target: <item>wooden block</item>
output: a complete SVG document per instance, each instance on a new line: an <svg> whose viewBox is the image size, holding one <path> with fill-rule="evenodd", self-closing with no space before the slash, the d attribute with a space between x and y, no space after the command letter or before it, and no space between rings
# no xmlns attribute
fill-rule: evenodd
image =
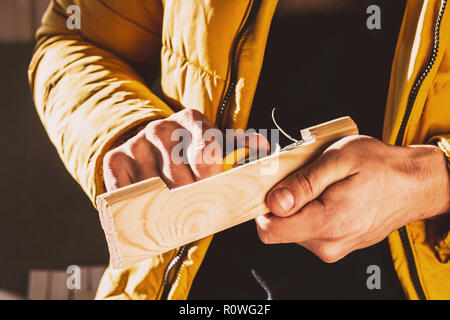
<svg viewBox="0 0 450 320"><path fill-rule="evenodd" d="M160 178L154 178L101 195L97 199L100 217L109 247L112 268L124 268L156 255L192 242L250 220L269 211L265 205L265 194L278 182L295 170L301 167L319 155L328 146L343 137L359 133L355 124L348 116L307 129L315 139L307 144L263 158L212 177L180 188L169 190Z"/></svg>

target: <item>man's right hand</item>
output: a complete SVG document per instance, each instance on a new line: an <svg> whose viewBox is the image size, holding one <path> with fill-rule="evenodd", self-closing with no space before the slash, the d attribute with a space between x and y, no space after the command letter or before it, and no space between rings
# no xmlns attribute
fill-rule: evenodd
<svg viewBox="0 0 450 320"><path fill-rule="evenodd" d="M104 181L108 192L152 177L161 177L169 188L177 188L214 175L223 171L223 156L222 151L223 135L202 113L194 109L185 109L165 119L152 121L136 135L120 146L110 151L105 155L103 165ZM245 146L251 149L263 149L270 150L269 144L265 138L258 134L249 134L245 140L237 139L237 147ZM174 157L174 149L180 144L178 132L186 133L190 138L186 150L186 161L180 161L180 157Z"/></svg>

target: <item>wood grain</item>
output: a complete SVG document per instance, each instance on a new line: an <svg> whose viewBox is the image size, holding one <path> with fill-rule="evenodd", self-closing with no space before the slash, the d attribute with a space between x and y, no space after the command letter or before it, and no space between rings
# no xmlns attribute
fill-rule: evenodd
<svg viewBox="0 0 450 320"><path fill-rule="evenodd" d="M295 170L305 165L319 155L328 146L343 137L359 133L355 124L348 116L309 128L310 133L315 136L315 140L294 149L278 153L232 169L219 175L180 188L169 190L161 178L153 178L101 195L97 199L101 222L106 236L113 268L124 268L159 254L192 242L250 220L269 211L265 205L265 194L278 182Z"/></svg>

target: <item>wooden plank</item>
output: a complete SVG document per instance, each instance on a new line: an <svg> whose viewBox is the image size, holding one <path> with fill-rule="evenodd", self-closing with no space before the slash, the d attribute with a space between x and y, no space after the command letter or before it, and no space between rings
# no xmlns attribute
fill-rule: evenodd
<svg viewBox="0 0 450 320"><path fill-rule="evenodd" d="M111 264L113 268L127 267L153 256L173 249L250 220L269 211L265 204L266 193L278 182L292 172L318 156L327 146L344 137L358 133L356 125L348 116L306 130L315 137L314 141L288 151L284 151L236 168L210 178L180 188L169 190L160 178L154 178L101 195L97 199L102 224L109 247Z"/></svg>

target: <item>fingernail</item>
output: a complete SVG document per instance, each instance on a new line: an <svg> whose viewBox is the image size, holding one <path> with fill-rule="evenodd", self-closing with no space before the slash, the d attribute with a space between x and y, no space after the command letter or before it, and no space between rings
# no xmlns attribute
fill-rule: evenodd
<svg viewBox="0 0 450 320"><path fill-rule="evenodd" d="M294 204L294 198L292 194L288 189L283 187L275 191L273 194L274 199L277 201L279 206L286 212L287 212L293 208Z"/></svg>

